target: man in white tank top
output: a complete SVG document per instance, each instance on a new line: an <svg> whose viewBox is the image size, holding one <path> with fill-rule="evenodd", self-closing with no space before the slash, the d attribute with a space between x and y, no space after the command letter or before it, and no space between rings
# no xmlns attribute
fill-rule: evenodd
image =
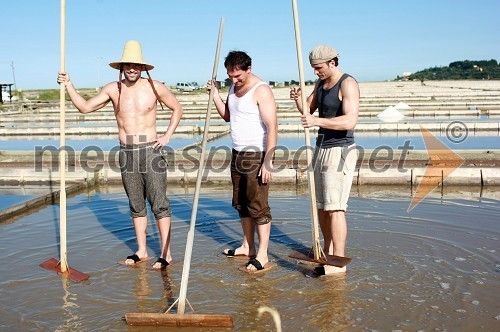
<svg viewBox="0 0 500 332"><path fill-rule="evenodd" d="M241 246L235 249L227 249L223 252L229 257L236 256L248 256L250 259L246 266L248 272L265 269L270 266L267 252L269 243L272 218L268 202L269 183L272 179L273 157L277 141L277 120L275 99L271 88L258 77L251 72L251 58L243 51L231 51L226 57L224 63L228 76L233 81L226 102L223 101L216 87L211 82L207 82L207 90L214 88L214 102L221 117L231 124L231 135L233 146L231 165L231 174L233 186L233 194L232 205L238 212L241 220L243 232L243 241ZM257 230L259 245L257 251L254 239L255 228Z"/></svg>

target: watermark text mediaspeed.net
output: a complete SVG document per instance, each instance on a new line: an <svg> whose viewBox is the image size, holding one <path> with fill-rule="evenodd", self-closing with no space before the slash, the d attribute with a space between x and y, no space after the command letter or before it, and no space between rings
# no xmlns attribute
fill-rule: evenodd
<svg viewBox="0 0 500 332"><path fill-rule="evenodd" d="M126 158L120 158L122 148L118 145L104 152L98 145L90 145L77 152L70 146L58 147L51 145L35 147L35 157L34 166L35 172L42 172L48 162L52 166L58 165L61 150L66 152L67 159L66 163L68 172L75 171L77 166L84 171L91 173L98 172L107 167L117 172L141 172L146 170L134 169L135 164L127 163ZM428 157L427 166L424 175L420 177L419 183L408 209L410 211L443 182L452 172L463 164L464 160L456 153L429 131L421 126L420 130ZM404 173L408 171L407 160L408 152L415 149L409 139L395 149L387 145L379 145L368 154L362 146L346 147L342 154L346 155L356 149L358 153L358 165L365 165L372 173L383 173L391 169L396 168L398 172ZM199 157L202 148L198 145L194 145L177 152L169 146L164 147L158 154L156 158L151 158L152 170L162 172L167 164L182 172L197 172L200 166ZM295 150L291 150L285 146L277 145L273 152L275 156L271 170L276 173L292 167L305 171L315 168L314 161L311 166L305 163L307 153L314 154L314 147L308 146L302 146ZM225 146L212 146L206 152L204 168L216 173L226 171L231 165L232 148ZM468 136L468 128L463 122L455 121L449 124L446 130L446 139L452 143L457 144L463 142ZM146 156L145 149L153 147L135 148L136 157L140 158ZM259 151L257 147L249 147L244 151L250 154ZM256 170L250 169L241 169L240 172L251 172ZM342 170L343 164L338 164L338 170ZM147 143L144 136L142 143Z"/></svg>

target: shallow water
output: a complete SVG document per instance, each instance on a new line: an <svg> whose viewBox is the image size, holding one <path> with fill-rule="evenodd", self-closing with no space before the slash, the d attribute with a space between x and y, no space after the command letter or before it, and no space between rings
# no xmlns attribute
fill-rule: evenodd
<svg viewBox="0 0 500 332"><path fill-rule="evenodd" d="M464 122L470 121L473 122L490 122L495 120L497 118L495 116L483 115L469 115L471 116L463 115L455 115L417 116L407 115L403 118L399 119L391 119L393 118L382 119L378 118L376 114L373 114L369 116L365 116L362 112L358 119L358 123L389 123L425 123L442 122L445 120L450 120ZM295 117L282 118L278 119L278 124L296 124L301 122L299 116Z"/></svg>
<svg viewBox="0 0 500 332"><path fill-rule="evenodd" d="M499 131L474 131L473 127L464 130L465 120L460 118L453 120L459 123L450 128L458 130L441 133L432 134L452 149L498 149L500 142ZM374 149L382 147L388 147L396 149L407 144L416 150L425 150L425 145L422 135L417 132L408 133L403 131L371 132L360 132L355 132L355 140L357 145L365 149ZM119 144L116 135L83 136L67 135L66 146L74 151L93 150L109 151L119 149ZM0 137L0 150L39 150L50 147L60 147L59 137L50 136L38 137L6 137ZM278 139L278 145L293 150L305 148L304 132L281 132ZM168 149L179 150L202 140L202 135L196 134L175 134L168 144ZM207 143L207 149L232 146L231 136L228 134ZM314 129L311 133L311 146L315 145L317 133ZM286 123L298 123L296 119L282 119ZM213 126L221 123L214 122ZM188 120L185 124L192 124ZM464 123L460 124L462 119Z"/></svg>
<svg viewBox="0 0 500 332"><path fill-rule="evenodd" d="M4 195L0 194L0 210L2 210L8 208L12 206L26 202L30 200L38 197L39 196L24 195L20 196L14 195Z"/></svg>
<svg viewBox="0 0 500 332"><path fill-rule="evenodd" d="M36 186L38 185L30 186L16 186L2 185L0 188L0 211L19 204L24 203L33 199L49 194L54 191L59 190L59 186Z"/></svg>
<svg viewBox="0 0 500 332"><path fill-rule="evenodd" d="M120 143L115 135L109 135L99 139L91 138L89 140L89 136L77 137L66 137L65 143L69 150L78 151L87 150L102 151L119 150ZM46 149L50 147L60 148L60 142L58 137L51 139L10 139L4 136L4 140L0 139L0 150L12 150L31 151ZM200 135L189 135L189 137L173 137L168 144L169 148L176 150L182 148L202 139Z"/></svg>
<svg viewBox="0 0 500 332"><path fill-rule="evenodd" d="M351 196L348 215L350 229L347 256L354 258L345 277L306 278L303 273L312 266L287 257L293 250L309 247L311 242L311 222L308 197L303 187L274 187L269 198L274 218L269 256L278 266L264 274L250 275L236 269L246 261L238 258L229 259L219 254L224 248L237 246L241 238L241 229L236 213L230 206L229 186L225 185L217 188L202 188L199 204L194 246L187 297L198 314L231 314L234 320L234 330L253 331L273 330L274 325L270 315L256 316L261 305L275 307L280 314L284 331L396 330L409 331L498 330L500 315L497 298L500 281L499 237L500 195L494 190L453 189L447 192L434 192L408 213L412 190L407 187L354 187ZM125 267L115 263L135 251L135 236L128 212L128 203L122 187L106 187L70 198L67 205L68 260L71 267L90 275L89 281L79 284L64 280L53 272L41 268L37 265L51 257L58 258L58 205L50 206L10 223L0 224L0 245L4 255L0 270L0 330L89 331L102 330L125 331L157 331L153 328L128 327L122 319L127 312L164 312L178 296L182 271L182 262L161 273L148 270L144 266L136 268ZM174 258L183 259L194 189L170 187L169 191L173 212L172 249ZM159 252L157 227L150 221L148 243L150 256ZM232 330L212 328L205 331L223 331Z"/></svg>
<svg viewBox="0 0 500 332"><path fill-rule="evenodd" d="M418 134L398 133L382 132L384 133L355 133L355 141L357 146L366 149L388 148L397 149L402 149L425 150L426 148L422 135ZM451 149L460 150L489 149L498 149L500 146L500 135L496 132L489 133L484 132L482 133L470 133L466 136L451 139L445 134L434 134L437 138ZM285 147L291 150L305 149L305 141L303 133L282 133L278 139L278 144L281 148ZM232 146L231 139L229 135L207 143L207 149L216 149L222 146ZM314 147L316 143L316 133L311 135L311 140L310 144Z"/></svg>
<svg viewBox="0 0 500 332"><path fill-rule="evenodd" d="M386 148L398 149L406 144L416 150L425 150L425 144L421 135L404 135L406 134L393 135L390 133L372 133L368 134L356 134L355 139L357 146L367 149ZM450 148L455 149L471 150L476 149L498 149L500 145L500 137L496 132L495 135L470 135L462 141L456 142L452 141L444 135L434 135ZM66 146L75 151L89 150L96 151L107 151L119 149L119 145L116 139L83 139L79 140L73 139L66 140ZM1 150L18 150L25 151L47 149L49 146L59 148L60 144L59 140L4 140L0 142ZM280 135L278 143L282 150L285 147L292 150L305 149L305 141L302 133L285 133ZM197 142L201 142L202 137L194 134L193 138L182 138L172 139L169 144L169 149L178 150ZM207 143L207 149L219 149L222 147L227 147L231 148L232 144L230 136L225 136ZM311 146L315 145L316 135L311 135Z"/></svg>

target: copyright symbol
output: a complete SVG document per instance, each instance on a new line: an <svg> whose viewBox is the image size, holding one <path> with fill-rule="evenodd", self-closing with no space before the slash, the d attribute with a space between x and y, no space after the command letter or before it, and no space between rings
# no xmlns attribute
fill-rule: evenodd
<svg viewBox="0 0 500 332"><path fill-rule="evenodd" d="M449 123L447 127L446 128L446 135L447 139L453 143L460 143L466 140L468 136L468 129L466 125L462 122L460 121L454 121L450 123Z"/></svg>

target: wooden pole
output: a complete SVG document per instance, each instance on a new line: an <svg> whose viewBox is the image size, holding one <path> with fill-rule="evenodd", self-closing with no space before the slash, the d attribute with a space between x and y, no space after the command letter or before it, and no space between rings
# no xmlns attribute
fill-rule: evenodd
<svg viewBox="0 0 500 332"><path fill-rule="evenodd" d="M60 183L60 264L61 272L66 272L68 269L66 239L66 198L65 181L66 161L65 138L65 85L60 83L60 148L59 161ZM66 2L65 0L61 0L60 35L60 71L65 72L65 22Z"/></svg>
<svg viewBox="0 0 500 332"><path fill-rule="evenodd" d="M322 251L320 244L319 231L318 215L316 203L316 198L314 178L314 169L312 163L312 150L310 140L309 128L304 128L305 136L307 168L308 181L310 196L310 202L312 221L313 250L315 259L319 259L325 254L321 255ZM292 0L295 34L296 46L301 94L302 113L309 112L309 107L307 103L307 98L305 92L305 83L303 71L303 64L299 22L296 0Z"/></svg>
<svg viewBox="0 0 500 332"><path fill-rule="evenodd" d="M215 89L213 87L210 91L203 136L201 147L201 152L199 162L199 166L193 202L193 205L187 241L186 246L181 284L180 293L178 300L178 313L182 315L185 311L186 297L192 252L198 204L199 196L205 163L205 153L208 136L210 119ZM225 18L221 18L215 58L212 75L212 84L215 84L219 59L220 49L224 19Z"/></svg>
<svg viewBox="0 0 500 332"><path fill-rule="evenodd" d="M66 225L66 190L65 179L67 152L65 146L65 94L66 92L64 84L60 84L60 142L59 161L60 183L60 193L59 197L60 203L60 220L59 224L60 240L60 261L53 258L41 263L40 266L47 269L52 270L67 277L76 282L81 282L88 279L89 275L68 267L67 256ZM60 5L60 53L60 71L65 73L65 23L66 1L61 0Z"/></svg>

